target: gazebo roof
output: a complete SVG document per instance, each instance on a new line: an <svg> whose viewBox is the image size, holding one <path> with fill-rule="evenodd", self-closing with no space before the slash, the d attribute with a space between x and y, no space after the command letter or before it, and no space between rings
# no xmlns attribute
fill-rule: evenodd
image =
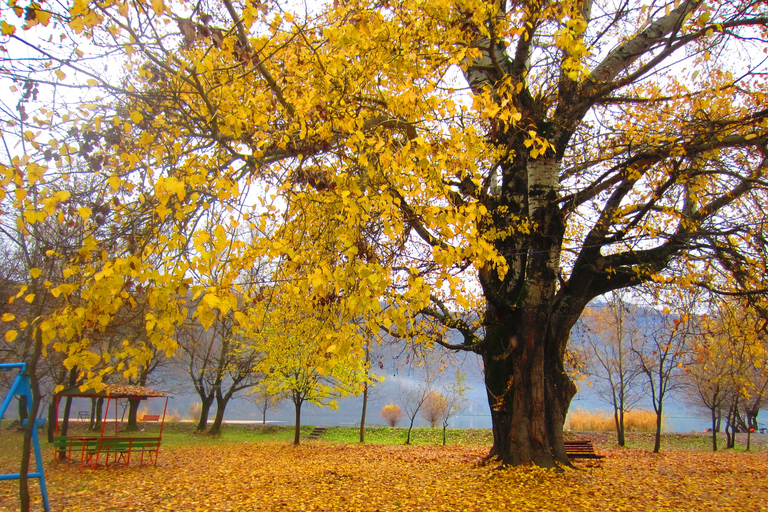
<svg viewBox="0 0 768 512"><path fill-rule="evenodd" d="M107 385L101 390L97 391L93 389L88 389L83 391L78 387L72 387L63 390L56 394L61 397L74 397L119 398L138 399L142 400L151 397L168 397L166 393L140 386L120 385Z"/></svg>

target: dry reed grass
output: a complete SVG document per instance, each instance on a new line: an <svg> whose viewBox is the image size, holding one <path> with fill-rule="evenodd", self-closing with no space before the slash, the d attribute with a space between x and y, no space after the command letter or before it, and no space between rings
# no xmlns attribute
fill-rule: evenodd
<svg viewBox="0 0 768 512"><path fill-rule="evenodd" d="M587 432L603 432L614 431L616 428L613 414L603 411L586 411L580 408L570 412L566 420L565 428L569 430ZM626 432L654 432L656 427L656 414L650 410L633 410L625 412L624 423Z"/></svg>

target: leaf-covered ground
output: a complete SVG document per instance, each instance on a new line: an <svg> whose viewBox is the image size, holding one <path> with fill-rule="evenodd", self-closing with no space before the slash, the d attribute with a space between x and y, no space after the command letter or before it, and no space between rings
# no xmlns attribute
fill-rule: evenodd
<svg viewBox="0 0 768 512"><path fill-rule="evenodd" d="M192 446L171 446L161 451L158 467L115 467L94 470L63 466L45 468L53 512L74 511L370 511L421 510L425 511L624 510L749 511L768 510L768 453L749 453L726 451L716 453L676 451L655 455L641 449L603 450L607 457L599 462L578 464L579 469L556 472L533 468L495 469L476 464L487 451L487 446L421 446L336 444L317 440L296 448L282 442L237 442ZM17 482L0 482L0 511L17 511ZM32 495L38 500L39 493L35 484Z"/></svg>

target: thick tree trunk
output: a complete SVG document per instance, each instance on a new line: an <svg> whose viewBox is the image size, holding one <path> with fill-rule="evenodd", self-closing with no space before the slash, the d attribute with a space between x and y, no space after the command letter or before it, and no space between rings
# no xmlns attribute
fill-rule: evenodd
<svg viewBox="0 0 768 512"><path fill-rule="evenodd" d="M570 466L564 447L563 427L567 411L576 389L565 371L562 356L557 348L562 340L547 340L548 329L540 327L548 325L546 320L520 321L512 320L507 325L522 326L515 330L507 329L500 323L488 326L485 343L487 349L483 354L486 387L491 411L494 441L488 458L499 461L507 466L531 463L544 467L553 467L559 465ZM491 311L488 320L493 318L495 312Z"/></svg>
<svg viewBox="0 0 768 512"><path fill-rule="evenodd" d="M28 419L28 407L26 397L22 396L18 396L18 414L20 422L23 422L23 420Z"/></svg>
<svg viewBox="0 0 768 512"><path fill-rule="evenodd" d="M141 401L139 400L129 399L128 414L128 418L127 423L124 430L127 432L136 432L139 430L138 423L138 410L140 406Z"/></svg>
<svg viewBox="0 0 768 512"><path fill-rule="evenodd" d="M221 433L221 428L226 407L231 396L232 395L226 395L222 396L217 396L216 398L217 408L213 424L208 432L209 435L215 436L219 436Z"/></svg>
<svg viewBox="0 0 768 512"><path fill-rule="evenodd" d="M197 432L205 432L206 428L207 428L208 418L213 400L213 395L209 395L211 396L201 397L201 410L199 420L196 429Z"/></svg>

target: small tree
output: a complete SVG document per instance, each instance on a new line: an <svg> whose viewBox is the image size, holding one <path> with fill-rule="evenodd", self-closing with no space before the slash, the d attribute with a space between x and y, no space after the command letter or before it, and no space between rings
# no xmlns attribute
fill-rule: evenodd
<svg viewBox="0 0 768 512"><path fill-rule="evenodd" d="M450 418L463 410L467 400L465 396L469 388L465 383L466 376L457 368L454 382L445 389L445 406L442 412L443 438L443 445L446 445L446 431L448 424Z"/></svg>
<svg viewBox="0 0 768 512"><path fill-rule="evenodd" d="M401 400L405 413L409 420L409 427L407 432L406 445L410 444L411 433L415 419L427 400L429 396L433 391L430 381L426 380L416 385L402 385L401 390Z"/></svg>
<svg viewBox="0 0 768 512"><path fill-rule="evenodd" d="M683 383L678 378L681 374L686 351L690 349L688 342L693 338L695 322L693 317L686 311L692 311L694 302L690 297L690 301L679 305L680 313L671 313L668 307L661 311L652 308L648 310L649 321L654 327L639 337L637 344L633 345L632 350L636 357L640 372L644 375L646 393L650 398L656 417L656 432L653 453L659 453L660 447L664 399Z"/></svg>
<svg viewBox="0 0 768 512"><path fill-rule="evenodd" d="M434 390L428 394L420 411L422 418L429 422L431 428L435 428L444 415L447 407L447 402L445 397L439 390Z"/></svg>
<svg viewBox="0 0 768 512"><path fill-rule="evenodd" d="M614 292L605 297L606 301L604 306L591 307L586 311L572 337L583 346L587 361L586 373L590 376L600 399L612 407L617 436L617 445L625 447L625 431L624 416L642 397L642 390L638 382L641 372L632 348L633 339L637 337L638 324L633 320L629 305L624 301L621 293Z"/></svg>
<svg viewBox="0 0 768 512"><path fill-rule="evenodd" d="M385 420L390 427L395 427L399 421L403 418L404 414L401 408L397 404L391 403L384 406L381 411L381 415Z"/></svg>
<svg viewBox="0 0 768 512"><path fill-rule="evenodd" d="M262 424L266 424L266 411L272 409L277 409L278 405L289 397L285 392L276 392L270 389L268 386L260 384L254 388L253 392L248 396L251 402L255 404L262 416Z"/></svg>

